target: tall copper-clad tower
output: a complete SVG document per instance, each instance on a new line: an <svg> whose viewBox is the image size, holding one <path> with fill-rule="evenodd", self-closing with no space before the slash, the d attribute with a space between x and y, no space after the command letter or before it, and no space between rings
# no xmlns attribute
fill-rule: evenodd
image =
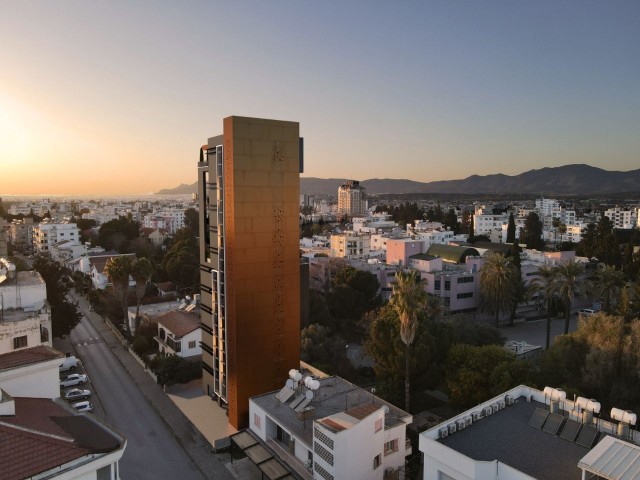
<svg viewBox="0 0 640 480"><path fill-rule="evenodd" d="M223 120L223 134L209 139L203 148L198 168L199 180L201 311L203 362L203 390L221 404L228 406L229 423L236 428L248 427L249 397L279 388L291 368L298 368L300 355L299 181L303 160L303 143L299 135L299 123L293 122L231 116Z"/></svg>

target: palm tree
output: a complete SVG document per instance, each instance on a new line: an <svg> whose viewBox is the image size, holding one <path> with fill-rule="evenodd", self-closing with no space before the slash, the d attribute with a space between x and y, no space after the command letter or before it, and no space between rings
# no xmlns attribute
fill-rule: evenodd
<svg viewBox="0 0 640 480"><path fill-rule="evenodd" d="M562 263L556 267L556 276L554 284L557 295L564 301L565 311L565 322L564 335L568 334L570 317L571 304L574 297L580 297L585 296L588 284L584 275L584 266L573 259Z"/></svg>
<svg viewBox="0 0 640 480"><path fill-rule="evenodd" d="M509 260L499 253L492 253L486 259L480 271L480 288L484 303L486 309L495 314L495 323L497 328L499 321L500 313L505 312L510 312L517 300L517 296L519 287L520 277L518 270Z"/></svg>
<svg viewBox="0 0 640 480"><path fill-rule="evenodd" d="M625 284L625 277L623 272L612 266L601 263L598 266L593 285L593 289L596 296L602 299L604 312L611 314L616 309L621 297L622 290Z"/></svg>
<svg viewBox="0 0 640 480"><path fill-rule="evenodd" d="M556 294L555 291L555 286L556 268L545 265L543 265L536 270L535 275L530 284L530 288L533 292L538 293L544 298L546 309L547 318L546 333L546 349L548 350L550 346L551 313L552 301Z"/></svg>
<svg viewBox="0 0 640 480"><path fill-rule="evenodd" d="M153 272L153 267L150 261L146 258L140 258L134 262L131 268L131 275L136 283L135 289L136 297L136 312L134 322L135 329L137 330L139 323L139 311L142 299L145 294L147 284L150 279Z"/></svg>
<svg viewBox="0 0 640 480"><path fill-rule="evenodd" d="M406 346L405 365L405 410L409 412L410 406L410 349L415 337L418 324L418 315L425 307L428 301L427 294L421 281L418 276L418 272L414 270L407 271L398 271L396 274L396 280L392 287L392 295L390 299L390 303L397 313L400 320L400 335L403 342Z"/></svg>
<svg viewBox="0 0 640 480"><path fill-rule="evenodd" d="M112 283L115 295L119 298L122 307L125 328L130 337L131 332L129 326L127 306L127 300L129 281L132 265L132 261L130 256L117 256L109 259L104 268L104 272Z"/></svg>

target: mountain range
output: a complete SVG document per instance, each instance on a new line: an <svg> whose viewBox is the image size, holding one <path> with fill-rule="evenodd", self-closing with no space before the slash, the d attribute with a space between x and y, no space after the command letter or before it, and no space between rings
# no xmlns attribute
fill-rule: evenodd
<svg viewBox="0 0 640 480"><path fill-rule="evenodd" d="M448 194L499 194L518 193L570 195L603 194L640 191L640 169L628 171L609 171L583 164L574 164L558 167L548 167L532 170L516 175L495 174L482 176L474 175L458 180L420 182L404 179L369 179L359 183L372 195L383 194L433 193ZM348 179L304 177L300 179L301 194L322 195L336 195L339 186ZM184 184L172 189L165 189L156 193L159 195L184 194L196 193L197 189L197 182L190 185Z"/></svg>

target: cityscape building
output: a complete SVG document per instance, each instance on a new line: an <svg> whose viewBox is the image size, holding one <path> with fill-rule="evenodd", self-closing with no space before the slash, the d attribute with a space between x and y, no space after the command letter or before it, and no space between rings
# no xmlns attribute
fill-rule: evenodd
<svg viewBox="0 0 640 480"><path fill-rule="evenodd" d="M367 206L366 195L366 189L359 184L359 181L349 180L338 188L338 214L342 216L346 215L348 217L365 215Z"/></svg>
<svg viewBox="0 0 640 480"><path fill-rule="evenodd" d="M300 301L299 218L299 178L303 163L303 143L299 135L299 123L233 116L223 119L223 134L209 139L198 164L198 189L200 224L200 257L203 390L228 408L229 423L237 429L248 426L249 398L276 389L289 370L297 366L300 358Z"/></svg>

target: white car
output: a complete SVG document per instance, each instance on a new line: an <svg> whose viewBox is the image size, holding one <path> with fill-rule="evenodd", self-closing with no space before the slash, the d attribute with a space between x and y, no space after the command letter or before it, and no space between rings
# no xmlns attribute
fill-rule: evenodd
<svg viewBox="0 0 640 480"><path fill-rule="evenodd" d="M83 401L79 402L76 402L71 405L76 411L81 412L90 412L94 409L93 408L92 404L88 401Z"/></svg>
<svg viewBox="0 0 640 480"><path fill-rule="evenodd" d="M64 398L67 400L80 400L89 398L91 395L91 391L87 390L77 389L79 388L73 388L65 393Z"/></svg>
<svg viewBox="0 0 640 480"><path fill-rule="evenodd" d="M77 368L78 364L78 359L74 356L69 356L64 359L62 364L59 365L59 371L61 372L70 370L74 370Z"/></svg>
<svg viewBox="0 0 640 480"><path fill-rule="evenodd" d="M585 308L578 311L578 315L586 317L594 315L598 313L596 310L592 309Z"/></svg>
<svg viewBox="0 0 640 480"><path fill-rule="evenodd" d="M87 380L87 376L84 374L70 374L65 379L60 381L60 387L62 388L84 384Z"/></svg>

